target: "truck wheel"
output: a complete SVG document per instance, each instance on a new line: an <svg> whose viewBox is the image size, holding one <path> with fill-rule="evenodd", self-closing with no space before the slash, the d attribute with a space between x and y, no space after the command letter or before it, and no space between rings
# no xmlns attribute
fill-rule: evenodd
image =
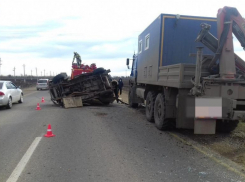
<svg viewBox="0 0 245 182"><path fill-rule="evenodd" d="M93 71L93 75L102 74L106 71L104 68L98 68Z"/></svg>
<svg viewBox="0 0 245 182"><path fill-rule="evenodd" d="M155 123L156 127L160 130L166 130L170 129L171 124L171 120L165 118L166 114L165 100L164 95L163 93L159 93L156 98L155 104L154 107L154 113Z"/></svg>
<svg viewBox="0 0 245 182"><path fill-rule="evenodd" d="M63 74L59 74L55 76L52 80L53 83L56 84L61 82L65 80L66 76ZM40 90L42 90L41 88Z"/></svg>
<svg viewBox="0 0 245 182"><path fill-rule="evenodd" d="M130 107L134 108L138 107L138 103L134 103L132 102L133 98L133 94L131 90L132 89L129 89L128 98L128 102Z"/></svg>
<svg viewBox="0 0 245 182"><path fill-rule="evenodd" d="M146 99L146 108L145 106L146 112L146 117L149 122L154 122L154 105L156 97L156 93L152 91L151 91L149 92L148 93Z"/></svg>

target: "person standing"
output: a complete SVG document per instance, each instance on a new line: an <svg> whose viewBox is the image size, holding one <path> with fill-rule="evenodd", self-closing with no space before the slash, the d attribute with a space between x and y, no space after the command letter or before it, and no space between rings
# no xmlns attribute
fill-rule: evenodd
<svg viewBox="0 0 245 182"><path fill-rule="evenodd" d="M116 80L112 80L112 84L113 90L116 98L117 104L119 102L118 97L118 82Z"/></svg>
<svg viewBox="0 0 245 182"><path fill-rule="evenodd" d="M121 78L120 78L118 82L118 88L120 92L120 96L122 94L123 82Z"/></svg>

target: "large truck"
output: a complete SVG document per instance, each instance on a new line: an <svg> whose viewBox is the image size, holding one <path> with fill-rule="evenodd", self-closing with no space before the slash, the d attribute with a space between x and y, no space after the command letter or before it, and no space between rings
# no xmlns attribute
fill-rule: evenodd
<svg viewBox="0 0 245 182"><path fill-rule="evenodd" d="M140 103L145 103L146 117L148 121L155 122L156 127L161 130L167 130L173 127L187 129L194 129L194 134L215 134L216 128L216 124L226 126L226 130L232 129L229 124L237 123L238 120L244 120L245 116L245 78L244 80L245 66L244 61L234 53L232 41L232 31L244 47L245 33L244 20L235 8L225 7L218 11L217 18L175 15L171 14L162 14L155 19L138 37L138 53L133 55L129 85L130 87L128 95L129 105L136 108ZM130 60L128 57L127 61L128 69Z"/></svg>

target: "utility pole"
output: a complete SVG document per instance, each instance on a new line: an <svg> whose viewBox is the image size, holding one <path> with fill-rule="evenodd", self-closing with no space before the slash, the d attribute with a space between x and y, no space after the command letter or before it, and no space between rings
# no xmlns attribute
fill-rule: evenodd
<svg viewBox="0 0 245 182"><path fill-rule="evenodd" d="M23 64L24 76L25 78L25 64Z"/></svg>
<svg viewBox="0 0 245 182"><path fill-rule="evenodd" d="M50 72L50 78L51 76L51 70Z"/></svg>
<svg viewBox="0 0 245 182"><path fill-rule="evenodd" d="M0 59L0 77L1 75L1 69L2 61L0 57Z"/></svg>
<svg viewBox="0 0 245 182"><path fill-rule="evenodd" d="M44 70L44 78L45 76L45 68Z"/></svg>
<svg viewBox="0 0 245 182"><path fill-rule="evenodd" d="M24 82L26 82L25 77L25 64L23 64L24 74Z"/></svg>
<svg viewBox="0 0 245 182"><path fill-rule="evenodd" d="M31 71L31 81L32 79L32 69Z"/></svg>
<svg viewBox="0 0 245 182"><path fill-rule="evenodd" d="M14 70L14 76L16 82L15 72L16 68L14 66L13 72Z"/></svg>
<svg viewBox="0 0 245 182"><path fill-rule="evenodd" d="M37 68L35 68L36 70L36 75L38 81L38 79Z"/></svg>
<svg viewBox="0 0 245 182"><path fill-rule="evenodd" d="M42 70L41 72L41 78L42 76Z"/></svg>

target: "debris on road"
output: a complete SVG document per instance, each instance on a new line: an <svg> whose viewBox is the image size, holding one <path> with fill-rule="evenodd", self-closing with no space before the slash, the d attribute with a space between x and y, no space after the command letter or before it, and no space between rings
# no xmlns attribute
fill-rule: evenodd
<svg viewBox="0 0 245 182"><path fill-rule="evenodd" d="M67 99L70 98L69 101L73 101L75 100L73 98L79 97L83 103L79 102L77 106L75 101L74 104L72 107L77 107L81 106L85 104L90 104L94 101L99 101L105 105L112 103L115 99L114 93L112 88L108 79L110 70L106 70L103 68L98 68L90 73L86 73L75 76L71 81L65 74L60 74L54 77L49 83L49 89L52 102L57 105L64 106L64 102L68 101ZM71 105L67 104L65 106L71 107ZM70 104L73 102L69 102Z"/></svg>

